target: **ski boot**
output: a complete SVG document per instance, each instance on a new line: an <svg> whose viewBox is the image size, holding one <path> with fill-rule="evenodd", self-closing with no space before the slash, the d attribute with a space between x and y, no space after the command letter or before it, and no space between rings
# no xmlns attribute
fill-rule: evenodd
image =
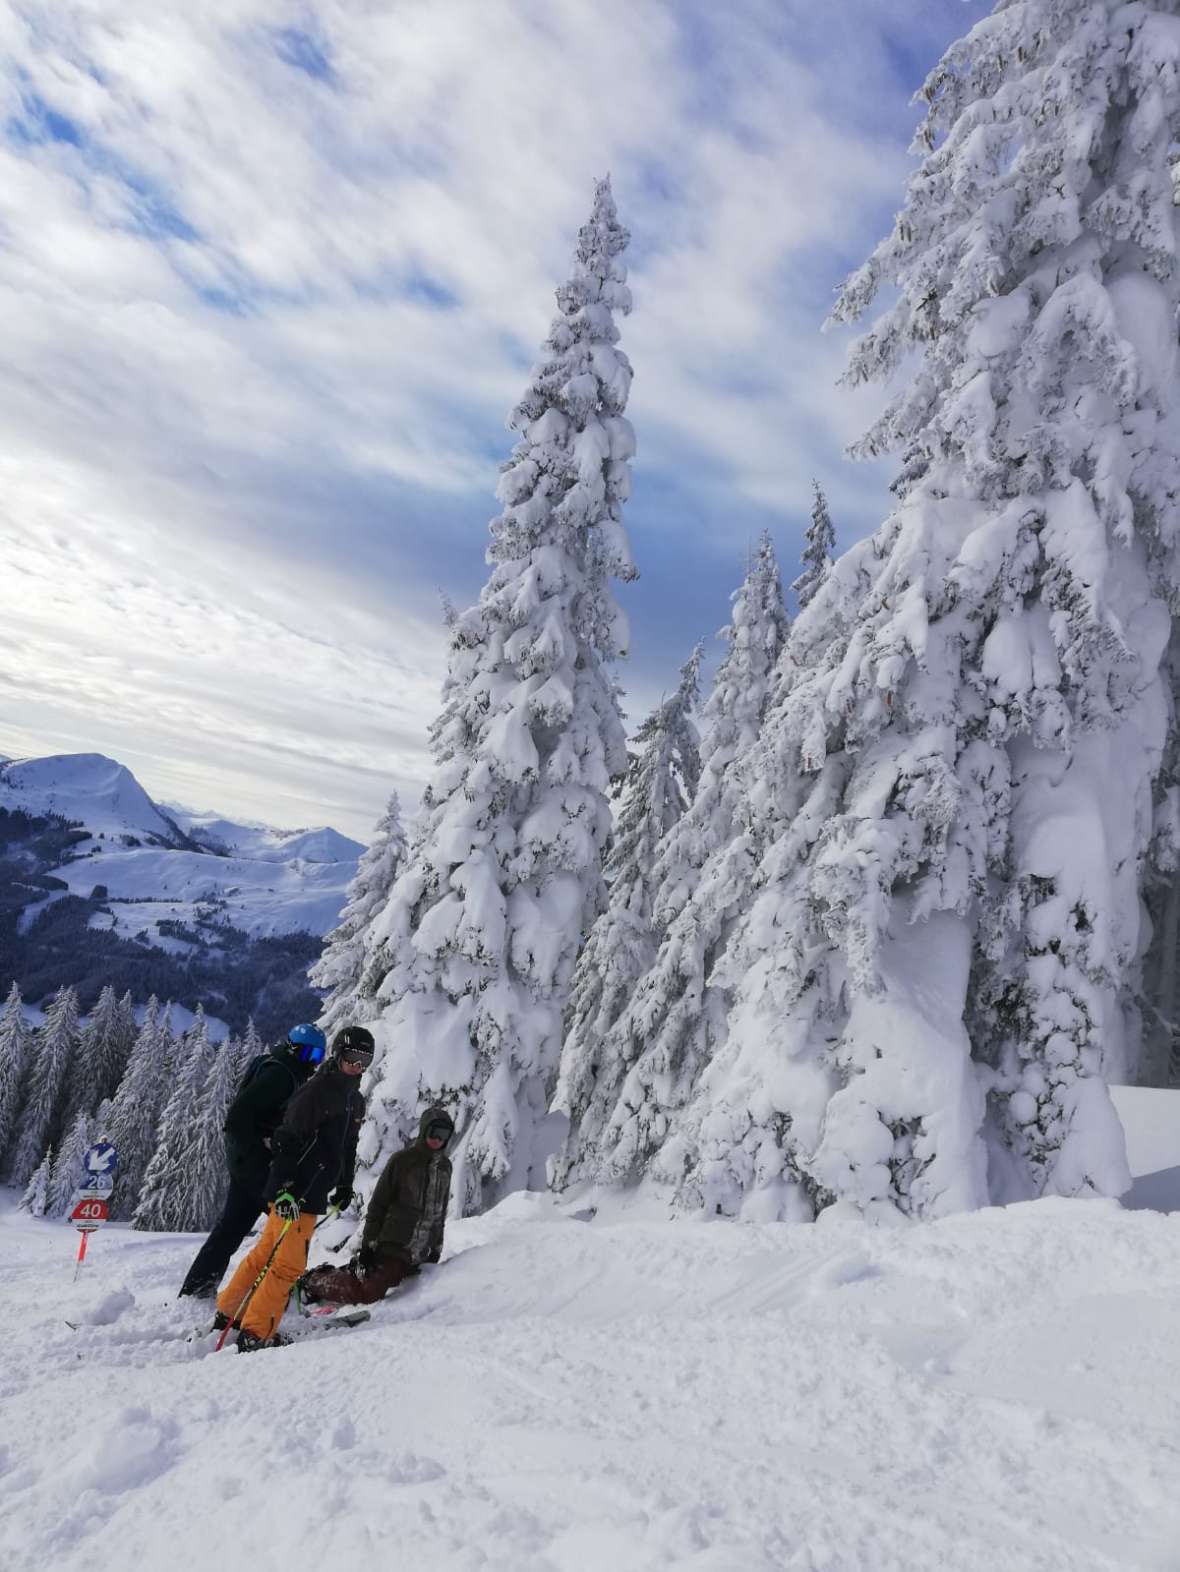
<svg viewBox="0 0 1180 1572"><path fill-rule="evenodd" d="M185 1283L178 1292L178 1297L187 1297L199 1300L215 1300L218 1294L219 1278L193 1284Z"/></svg>
<svg viewBox="0 0 1180 1572"><path fill-rule="evenodd" d="M306 1316L312 1313L310 1306L323 1302L320 1296L323 1278L331 1276L334 1269L329 1266L322 1265L310 1269L301 1275L293 1286L293 1297L296 1308L300 1314Z"/></svg>
<svg viewBox="0 0 1180 1572"><path fill-rule="evenodd" d="M238 1353L248 1353L265 1348L286 1346L291 1342L291 1338L275 1331L269 1338L263 1338L245 1329L239 1331L236 1347Z"/></svg>

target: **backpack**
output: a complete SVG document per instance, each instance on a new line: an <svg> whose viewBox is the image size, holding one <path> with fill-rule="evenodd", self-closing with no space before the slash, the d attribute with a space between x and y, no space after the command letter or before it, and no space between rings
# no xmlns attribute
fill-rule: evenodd
<svg viewBox="0 0 1180 1572"><path fill-rule="evenodd" d="M227 1110L227 1118L234 1105L268 1062L278 1065L288 1073L292 1083L291 1095L299 1088L299 1079L291 1065L271 1049L256 1056L247 1067L229 1110Z"/></svg>

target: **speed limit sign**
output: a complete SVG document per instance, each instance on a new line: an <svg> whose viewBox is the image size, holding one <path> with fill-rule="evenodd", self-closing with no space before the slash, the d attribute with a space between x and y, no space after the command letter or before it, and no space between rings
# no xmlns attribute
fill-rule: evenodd
<svg viewBox="0 0 1180 1572"><path fill-rule="evenodd" d="M76 1204L70 1214L70 1220L79 1229L85 1231L93 1231L107 1221L109 1216L109 1202L103 1197L83 1197Z"/></svg>

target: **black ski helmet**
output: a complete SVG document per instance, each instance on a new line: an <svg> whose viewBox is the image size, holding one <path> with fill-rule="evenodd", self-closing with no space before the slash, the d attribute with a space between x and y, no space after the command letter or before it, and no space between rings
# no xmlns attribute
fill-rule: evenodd
<svg viewBox="0 0 1180 1572"><path fill-rule="evenodd" d="M351 1060L363 1062L367 1066L372 1063L375 1052L375 1041L370 1031L362 1026L348 1026L336 1033L332 1045L333 1057L337 1059L346 1057Z"/></svg>

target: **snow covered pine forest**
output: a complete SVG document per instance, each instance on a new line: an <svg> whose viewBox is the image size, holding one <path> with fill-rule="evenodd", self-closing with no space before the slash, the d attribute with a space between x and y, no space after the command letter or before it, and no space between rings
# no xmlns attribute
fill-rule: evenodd
<svg viewBox="0 0 1180 1572"><path fill-rule="evenodd" d="M802 564L779 564L769 536L751 544L711 680L712 644L696 646L628 740L617 686L628 627L614 589L638 574L624 519L637 440L629 420L627 240L608 180L599 184L539 360L515 409L479 603L448 615L449 658L422 807L406 828L393 797L310 980L324 994L324 1029L363 1021L379 1042L360 1157L363 1194L434 1102L455 1115L453 1211L444 1263L376 1308L370 1327L305 1337L258 1360L209 1360L173 1297L194 1242L221 1203L221 1119L257 1036L213 1046L203 1019L177 1033L168 1007L105 994L83 1024L67 987L32 1031L15 988L0 1020L0 1174L11 1185L0 1286L13 1355L0 1374L0 1537L6 1568L112 1565L424 1556L442 1567L870 1571L1180 1568L1177 1185L1131 1187L1180 1165L1180 747L1180 224L1180 5L1174 0L1003 0L927 77L915 167L891 232L838 293L833 321L860 324L846 380L885 382L889 397L855 451L896 462L889 516L843 555L818 486ZM120 1149L116 1218L76 1285L62 1216L86 1145L101 1135ZM345 1248L355 1216L318 1236L314 1260Z"/></svg>
<svg viewBox="0 0 1180 1572"><path fill-rule="evenodd" d="M509 420L519 440L501 474L488 580L478 605L451 621L451 656L419 827L369 916L339 933L321 970L334 986L328 1017L368 1021L381 1043L365 1157L370 1168L404 1139L430 1101L452 1106L458 1123L458 1210L476 1213L516 1188L649 1185L689 1209L757 1219L807 1219L836 1203L868 1216L929 1216L1042 1195L1119 1195L1130 1183L1123 1135L1107 1083L1167 1084L1174 1071L1180 836L1173 615L1180 593L1175 133L1180 127L1180 30L1172 5L1002 3L928 78L920 160L890 234L840 292L833 319L869 324L851 351L847 380L890 379L892 396L857 451L898 454L895 507L877 532L834 561L834 530L819 490L790 620L770 540L751 551L710 695L699 703L699 649L627 747L611 665L627 641L610 582L636 575L623 520L635 439L625 411L632 370L620 347L627 237L603 183L533 378Z"/></svg>

